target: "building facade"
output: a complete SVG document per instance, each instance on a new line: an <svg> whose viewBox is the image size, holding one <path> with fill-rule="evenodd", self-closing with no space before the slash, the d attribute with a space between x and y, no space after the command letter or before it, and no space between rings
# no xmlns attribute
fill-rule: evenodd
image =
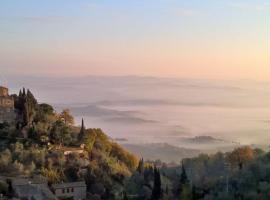
<svg viewBox="0 0 270 200"><path fill-rule="evenodd" d="M9 95L8 88L6 88L2 86L0 86L0 108L5 109L3 108L8 109L14 109L14 101L12 97L10 96Z"/></svg>
<svg viewBox="0 0 270 200"><path fill-rule="evenodd" d="M0 123L7 122L9 122L14 121L14 120L16 116L14 108L14 99L9 94L8 88L1 86L0 87Z"/></svg>
<svg viewBox="0 0 270 200"><path fill-rule="evenodd" d="M83 182L74 182L64 183L54 184L52 185L52 189L56 197L60 198L58 199L67 198L71 198L74 200L85 200L87 191L86 190L87 188L85 182L81 181Z"/></svg>
<svg viewBox="0 0 270 200"><path fill-rule="evenodd" d="M8 92L8 88L1 86L0 87L0 96L4 96L4 97L9 95Z"/></svg>

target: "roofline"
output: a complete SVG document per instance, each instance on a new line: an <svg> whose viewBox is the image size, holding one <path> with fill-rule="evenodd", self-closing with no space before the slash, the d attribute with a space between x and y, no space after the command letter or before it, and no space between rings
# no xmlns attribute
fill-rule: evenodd
<svg viewBox="0 0 270 200"><path fill-rule="evenodd" d="M74 185L76 186L72 185L68 185L64 186L60 187L61 186L57 187L53 186L52 187L54 190L68 188L85 188L88 186L86 185L79 185L81 186Z"/></svg>
<svg viewBox="0 0 270 200"><path fill-rule="evenodd" d="M84 182L65 182L67 183L62 183L54 184L51 186L55 189L58 189L68 187L86 187L86 183Z"/></svg>

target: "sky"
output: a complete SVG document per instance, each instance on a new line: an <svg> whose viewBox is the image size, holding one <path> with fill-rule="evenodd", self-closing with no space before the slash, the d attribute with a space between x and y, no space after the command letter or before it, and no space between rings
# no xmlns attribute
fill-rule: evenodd
<svg viewBox="0 0 270 200"><path fill-rule="evenodd" d="M135 0L6 0L0 0L0 76L10 75L67 76L98 75L128 75L218 79L241 79L270 80L270 0L264 0Z"/></svg>

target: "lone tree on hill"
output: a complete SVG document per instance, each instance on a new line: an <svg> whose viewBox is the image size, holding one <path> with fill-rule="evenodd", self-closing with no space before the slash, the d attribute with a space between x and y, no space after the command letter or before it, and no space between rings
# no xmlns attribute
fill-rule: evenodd
<svg viewBox="0 0 270 200"><path fill-rule="evenodd" d="M78 141L81 142L85 139L86 135L85 137L86 133L86 129L84 124L84 120L82 117L81 127L80 131L78 135Z"/></svg>

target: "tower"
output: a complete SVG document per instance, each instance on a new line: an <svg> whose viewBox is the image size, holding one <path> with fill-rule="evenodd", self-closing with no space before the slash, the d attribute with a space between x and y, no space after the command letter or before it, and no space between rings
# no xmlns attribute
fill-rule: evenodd
<svg viewBox="0 0 270 200"><path fill-rule="evenodd" d="M9 97L8 88L1 86L0 87L0 108L5 109L14 109L14 101L12 97L10 95Z"/></svg>
<svg viewBox="0 0 270 200"><path fill-rule="evenodd" d="M1 86L0 87L0 97L5 97L9 96L8 92L8 88Z"/></svg>
<svg viewBox="0 0 270 200"><path fill-rule="evenodd" d="M12 96L9 96L8 88L1 86L0 87L0 122L4 122L5 121L9 122L14 120L15 118L14 104L14 100Z"/></svg>

